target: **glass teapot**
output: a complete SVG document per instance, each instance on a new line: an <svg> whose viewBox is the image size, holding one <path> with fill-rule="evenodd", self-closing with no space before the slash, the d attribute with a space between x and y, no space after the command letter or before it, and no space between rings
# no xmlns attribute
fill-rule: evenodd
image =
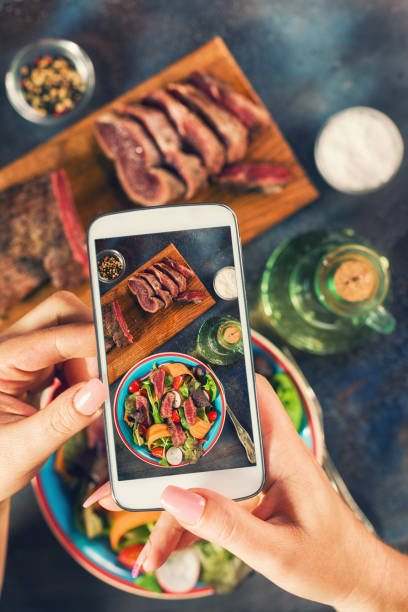
<svg viewBox="0 0 408 612"><path fill-rule="evenodd" d="M255 327L261 318L263 326L269 326L289 343L297 348L320 354L326 354L346 351L359 344L374 331L389 334L395 329L395 318L385 309L389 296L389 264L386 258L375 251L367 241L355 235L353 229L339 230L320 230L300 235L278 247L269 258L262 276L257 307L253 314L252 323Z"/></svg>

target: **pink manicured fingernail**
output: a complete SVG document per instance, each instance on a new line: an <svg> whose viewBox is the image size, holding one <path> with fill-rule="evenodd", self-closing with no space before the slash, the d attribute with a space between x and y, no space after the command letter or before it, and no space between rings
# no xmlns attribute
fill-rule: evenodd
<svg viewBox="0 0 408 612"><path fill-rule="evenodd" d="M111 495L111 491L110 482L108 481L101 486L92 493L83 503L83 507L86 508L90 506L96 502L109 495Z"/></svg>
<svg viewBox="0 0 408 612"><path fill-rule="evenodd" d="M192 525L196 524L202 516L206 503L206 499L196 493L174 486L170 485L163 491L160 502L163 507L179 521Z"/></svg>
<svg viewBox="0 0 408 612"><path fill-rule="evenodd" d="M104 384L97 378L94 378L87 382L75 395L73 401L75 408L78 412L84 415L89 416L96 412L104 401L108 398L108 391Z"/></svg>
<svg viewBox="0 0 408 612"><path fill-rule="evenodd" d="M151 546L151 545L150 541L147 541L147 542L141 551L137 559L132 568L132 577L135 579L138 575L143 564L146 560L150 552Z"/></svg>

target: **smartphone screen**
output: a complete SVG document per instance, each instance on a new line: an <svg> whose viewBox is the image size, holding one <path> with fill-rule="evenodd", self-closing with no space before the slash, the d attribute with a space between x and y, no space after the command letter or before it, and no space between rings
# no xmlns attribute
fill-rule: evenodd
<svg viewBox="0 0 408 612"><path fill-rule="evenodd" d="M126 235L109 235L95 239L94 244L98 291L93 291L94 307L99 308L104 334L98 333L100 359L109 384L115 464L115 476L118 482L162 478L171 475L201 474L256 466L257 453L248 459L248 449L244 447L227 412L227 404L250 438L254 441L254 417L251 413L247 379L252 377L252 360L248 347L249 337L245 300L239 289L242 284L242 273L233 250L233 226L227 224L211 227L195 227L194 219L183 229L169 231L167 227L151 227L152 231ZM95 284L95 269L91 274Z"/></svg>

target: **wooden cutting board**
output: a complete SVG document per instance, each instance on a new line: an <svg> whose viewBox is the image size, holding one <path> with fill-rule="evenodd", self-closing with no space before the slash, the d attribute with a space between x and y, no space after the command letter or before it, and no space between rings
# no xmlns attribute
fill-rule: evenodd
<svg viewBox="0 0 408 612"><path fill-rule="evenodd" d="M122 348L115 347L107 355L109 382L112 383L138 361L151 354L159 347L215 304L214 300L197 275L188 281L187 286L188 291L203 291L206 296L203 301L197 304L185 304L173 302L166 308L153 314L144 312L138 304L136 297L131 294L127 286L127 281L135 272L139 272L160 261L165 257L169 257L190 268L190 266L172 242L148 261L128 275L112 289L103 295L101 299L102 305L108 304L114 300L118 301L123 315L134 340L134 343Z"/></svg>
<svg viewBox="0 0 408 612"><path fill-rule="evenodd" d="M120 102L138 101L150 92L173 81L185 79L195 69L212 72L258 103L262 103L222 39L217 37L167 68L67 129L22 157L0 170L0 190L39 174L62 167L67 171L76 205L85 227L99 214L129 207L130 203L117 181L112 164L106 160L96 144L92 129L96 118ZM271 118L271 126L251 143L245 160L269 160L286 166L294 176L292 182L277 194L233 194L213 185L201 191L193 198L193 202L220 202L229 205L237 214L242 242L247 242L316 198L319 194L306 175L275 122ZM10 313L6 321L0 324L0 328L7 326L55 290L49 285L15 307ZM86 283L76 288L76 293L90 304L89 287Z"/></svg>

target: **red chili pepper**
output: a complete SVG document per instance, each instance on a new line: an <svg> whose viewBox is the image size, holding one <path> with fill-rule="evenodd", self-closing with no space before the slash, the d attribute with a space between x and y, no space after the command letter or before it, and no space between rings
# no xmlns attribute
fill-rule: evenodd
<svg viewBox="0 0 408 612"><path fill-rule="evenodd" d="M152 455L158 458L162 459L164 455L164 448L162 447L156 447L152 449Z"/></svg>
<svg viewBox="0 0 408 612"><path fill-rule="evenodd" d="M214 422L217 418L218 414L216 410L212 410L207 413L207 416L210 422Z"/></svg>
<svg viewBox="0 0 408 612"><path fill-rule="evenodd" d="M177 410L172 410L172 415L171 417L173 422L178 423L180 422L180 416Z"/></svg>
<svg viewBox="0 0 408 612"><path fill-rule="evenodd" d="M47 55L42 58L44 62L45 62L47 66L48 65L52 62L52 57Z"/></svg>
<svg viewBox="0 0 408 612"><path fill-rule="evenodd" d="M142 395L146 397L147 395L147 390L143 388L142 390L141 388L139 392L141 396Z"/></svg>
<svg viewBox="0 0 408 612"><path fill-rule="evenodd" d="M129 392L131 393L135 393L135 392L140 390L142 385L140 381L139 380L135 380L131 382L129 386Z"/></svg>
<svg viewBox="0 0 408 612"><path fill-rule="evenodd" d="M180 376L176 376L173 381L173 388L177 390L181 387L184 381L184 376L182 375L178 375Z"/></svg>
<svg viewBox="0 0 408 612"><path fill-rule="evenodd" d="M146 426L139 424L138 429L139 434L142 436L144 436L147 430Z"/></svg>

